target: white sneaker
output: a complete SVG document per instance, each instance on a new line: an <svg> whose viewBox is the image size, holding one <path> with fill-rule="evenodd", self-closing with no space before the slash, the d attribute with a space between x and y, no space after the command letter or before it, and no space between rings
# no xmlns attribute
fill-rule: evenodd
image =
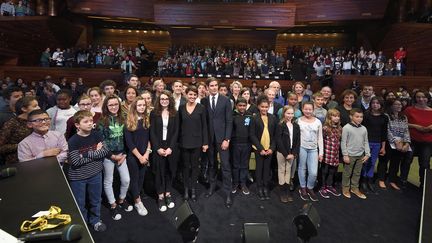
<svg viewBox="0 0 432 243"><path fill-rule="evenodd" d="M148 214L148 212L146 208L145 207L142 202L138 202L140 203L135 203L135 205L134 206L137 211L139 215L144 216Z"/></svg>

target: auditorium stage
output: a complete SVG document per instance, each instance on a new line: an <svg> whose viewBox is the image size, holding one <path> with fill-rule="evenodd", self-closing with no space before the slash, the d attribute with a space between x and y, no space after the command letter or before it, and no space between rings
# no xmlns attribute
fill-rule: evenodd
<svg viewBox="0 0 432 243"><path fill-rule="evenodd" d="M355 197L348 199L341 197L327 199L319 198L319 202L313 202L321 218L321 226L318 230L318 235L309 242L380 242L405 243L417 241L421 206L421 193L418 187L408 185L408 188L400 192L389 189L384 191L380 189L378 195L367 194L368 198L364 201ZM190 204L200 220L201 225L197 242L214 243L222 242L227 243L233 242L238 243L242 242L241 233L243 223L250 222L268 222L270 234L270 242L277 243L299 242L296 237L296 230L291 221L304 203L295 192L294 203L284 204L279 201L277 189L273 189L270 201L260 201L255 194L255 188L251 186L251 193L246 196L237 192L234 198L234 206L228 210L224 206L221 191L217 191L209 200L204 197L204 188L200 186L200 196L198 202ZM158 211L155 199L148 198L143 201L149 212L148 216L140 217L135 210L128 213L122 212L123 219L117 221L111 220L107 206L102 208L102 220L107 224L108 230L102 233L91 232L97 243L108 242L150 243L181 242L181 238L169 221L175 209L162 213ZM182 201L176 192L176 209Z"/></svg>

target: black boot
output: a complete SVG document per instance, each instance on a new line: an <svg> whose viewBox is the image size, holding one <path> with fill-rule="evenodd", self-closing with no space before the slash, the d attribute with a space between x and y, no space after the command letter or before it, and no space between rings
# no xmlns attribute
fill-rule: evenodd
<svg viewBox="0 0 432 243"><path fill-rule="evenodd" d="M286 185L286 190L285 188L286 194L286 195L288 202L293 202L293 198L292 191L290 189L290 185Z"/></svg>
<svg viewBox="0 0 432 243"><path fill-rule="evenodd" d="M368 177L361 177L361 190L365 193L367 193L369 191L367 185L367 183Z"/></svg>
<svg viewBox="0 0 432 243"><path fill-rule="evenodd" d="M189 188L185 187L184 190L184 194L183 198L185 201L189 200Z"/></svg>
<svg viewBox="0 0 432 243"><path fill-rule="evenodd" d="M193 188L191 190L191 199L194 203L195 202L197 201L196 190L197 189Z"/></svg>
<svg viewBox="0 0 432 243"><path fill-rule="evenodd" d="M216 186L215 182L211 182L210 185L209 189L205 195L206 198L208 198L212 196L214 194Z"/></svg>
<svg viewBox="0 0 432 243"><path fill-rule="evenodd" d="M269 192L266 186L265 188L264 186L263 191L264 199L267 200L269 200L270 199Z"/></svg>
<svg viewBox="0 0 432 243"><path fill-rule="evenodd" d="M373 182L373 178L368 178L367 184L368 188L370 191L370 192L375 193L376 193L375 187Z"/></svg>

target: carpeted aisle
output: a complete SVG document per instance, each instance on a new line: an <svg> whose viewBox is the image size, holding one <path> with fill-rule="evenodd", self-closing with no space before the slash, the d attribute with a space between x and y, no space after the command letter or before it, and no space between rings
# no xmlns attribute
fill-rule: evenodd
<svg viewBox="0 0 432 243"><path fill-rule="evenodd" d="M337 198L324 199L320 197L320 201L314 204L321 218L321 226L318 231L318 235L309 242L380 242L405 243L416 242L417 238L421 200L421 191L416 187L410 185L402 193L389 189L385 191L381 190L378 195L368 195L368 199L364 200L356 198L347 199L342 196ZM255 194L255 188L251 187L251 194L247 196L237 193L234 198L234 205L230 210L224 207L222 194L219 190L209 199L204 198L204 187L199 189L201 194L198 202L190 204L200 220L201 224L197 242L220 243L242 242L241 233L243 223L250 222L268 222L270 234L272 243L279 243L298 242L292 220L304 203L295 192L294 203L284 204L279 201L276 188L272 191L271 200L267 201L259 201ZM139 216L135 210L129 213L123 212L123 218L118 221L111 220L107 207L102 207L102 220L108 225L108 230L102 233L92 232L94 238L97 243L114 242L118 243L127 242L146 243L181 242L181 238L170 221L175 209L171 209L163 213L159 212L154 198L149 198L143 201L150 213L144 217ZM180 196L176 193L176 208L182 203Z"/></svg>

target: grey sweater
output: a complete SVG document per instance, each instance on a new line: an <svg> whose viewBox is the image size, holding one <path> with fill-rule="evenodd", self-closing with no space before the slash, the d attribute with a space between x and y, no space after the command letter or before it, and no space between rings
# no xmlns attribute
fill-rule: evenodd
<svg viewBox="0 0 432 243"><path fill-rule="evenodd" d="M342 154L345 156L361 156L365 155L370 157L370 150L367 131L365 127L361 125L356 125L352 123L349 123L344 126L342 131L341 146Z"/></svg>

